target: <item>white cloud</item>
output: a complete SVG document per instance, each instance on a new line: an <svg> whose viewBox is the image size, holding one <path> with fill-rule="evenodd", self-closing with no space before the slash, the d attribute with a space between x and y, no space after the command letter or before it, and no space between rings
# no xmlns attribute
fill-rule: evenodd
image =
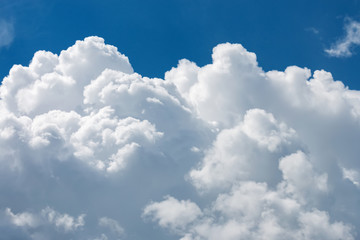
<svg viewBox="0 0 360 240"><path fill-rule="evenodd" d="M6 208L5 210L5 214L10 218L11 223L17 226L22 227L29 227L33 228L38 226L39 224L39 219L35 215L28 212L24 212L16 214L13 213L10 208Z"/></svg>
<svg viewBox="0 0 360 240"><path fill-rule="evenodd" d="M259 146L268 148L267 149L271 152L277 151L279 147L283 144L290 144L289 139L294 138L295 136L295 131L292 129L288 129L285 123L278 123L274 117L271 113L267 113L263 110L257 109L250 109L244 117L244 120L242 128L244 133L251 139L256 141Z"/></svg>
<svg viewBox="0 0 360 240"><path fill-rule="evenodd" d="M163 135L161 132L157 132L154 126L146 120L142 121L130 117L123 119L119 119L114 116L114 110L109 107L105 107L95 112L90 112L89 115L83 117L73 111L67 112L55 110L39 115L32 119L26 117L20 118L11 115L7 117L3 118L3 123L2 136L8 140L16 138L20 141L25 141L32 152L41 152L43 160L50 157L63 161L73 156L96 169L108 172L115 172L120 170L125 167L129 159L141 146L145 148L153 143ZM15 136L16 132L10 121L15 121L19 125L19 136ZM10 152L5 149L3 153Z"/></svg>
<svg viewBox="0 0 360 240"><path fill-rule="evenodd" d="M333 80L331 74L324 71L315 71L312 76L309 69L302 69L296 66L288 67L284 72L272 71L265 73L257 65L255 57L240 46L227 44L218 46L214 49L213 63L200 68L183 60L166 75L166 80L174 83L197 115L220 129L216 139L208 149L198 167L190 171L189 179L200 191L220 193L243 185L243 181L257 181L252 188L259 189L258 193L252 197L252 191L243 191L235 201L225 195L220 195L210 212L222 211L218 220L211 218L213 212L205 222L206 217L193 226L188 228L188 233L184 234L184 239L259 239L302 239L306 235L309 239L326 238L354 239L353 226L341 221L331 221L327 216L327 211L354 217L352 213L344 209L340 210L340 202L351 204L347 209L355 208L355 202L350 202L338 192L346 187L338 163L339 159L357 169L357 157L359 153L354 145L341 150L344 146L339 139L359 139L359 121L358 106L360 97L359 92L346 89L341 82ZM326 226L317 225L313 228L303 224L303 217L308 215L314 217L321 216ZM185 87L179 83L184 76L189 78ZM346 188L355 198L359 200L359 193ZM336 198L339 203L328 203L328 197ZM327 228L332 233L331 237L323 230ZM326 210L307 211L318 208ZM335 212L330 206L338 208ZM265 181L268 185L260 185ZM350 124L345 127L344 122ZM359 220L352 223L356 225Z"/></svg>
<svg viewBox="0 0 360 240"><path fill-rule="evenodd" d="M280 158L279 169L282 171L283 177L285 181L282 186L287 193L293 194L301 201L307 201L315 195L317 191L322 192L328 192L327 180L328 176L325 174L320 175L313 170L313 167L308 158L303 152L299 151L292 154L281 159Z"/></svg>
<svg viewBox="0 0 360 240"><path fill-rule="evenodd" d="M11 21L3 20L5 19L0 19L0 47L4 47L9 46L12 42L15 36L13 23Z"/></svg>
<svg viewBox="0 0 360 240"><path fill-rule="evenodd" d="M199 115L203 119L221 124L229 125L238 119L238 115L247 110L244 105L249 106L253 104L251 99L243 98L247 95L243 91L251 89L253 84L263 73L257 65L255 54L247 51L241 44L221 44L214 48L212 56L213 63L200 68L193 63L184 60L180 61L177 67L166 73L165 80L175 84L179 91ZM234 100L241 104L234 104Z"/></svg>
<svg viewBox="0 0 360 240"><path fill-rule="evenodd" d="M78 122L79 127L77 131L72 133L68 141L71 143L74 150L74 156L90 164L99 169L103 169L110 172L115 172L124 168L128 160L136 151L141 145L145 145L153 143L162 136L162 133L156 131L155 127L146 120L142 121L132 118L121 119L113 118L114 110L108 107L100 109L98 113L92 113Z"/></svg>
<svg viewBox="0 0 360 240"><path fill-rule="evenodd" d="M280 191L272 191L268 189L267 185L263 183L247 182L242 182L237 185L227 194L220 194L216 200L210 207L203 210L204 215L192 219L192 224L188 225L181 231L176 232L183 240L196 239L210 239L208 240L223 239L231 240L240 239L292 239L296 240L305 239L346 239L350 240L355 239L352 235L352 227L341 222L335 222L331 221L327 213L316 209L308 210L300 203L288 196L283 195ZM156 216L160 226L169 227L173 230L174 226L170 225L162 225L168 219L166 214L157 214ZM151 204L157 206L157 212L165 212L170 209L161 202ZM173 223L177 219L172 219ZM174 199L171 201L178 201Z"/></svg>
<svg viewBox="0 0 360 240"><path fill-rule="evenodd" d="M348 179L350 181L356 186L359 188L360 188L360 174L357 170L353 169L350 169L342 168L343 172L343 175L344 179Z"/></svg>
<svg viewBox="0 0 360 240"><path fill-rule="evenodd" d="M66 50L62 51L59 56L45 51L40 51L35 54L29 66L25 67L16 64L10 71L9 76L5 77L2 84L1 92L1 96L8 109L15 113L33 116L56 109L68 111L73 110L79 110L82 106L84 87L90 83L90 81L96 78L106 69L111 69L126 73L132 73L133 70L128 60L128 58L118 52L116 47L105 44L103 39L96 37L90 37L82 41L77 41L75 45Z"/></svg>
<svg viewBox="0 0 360 240"><path fill-rule="evenodd" d="M60 231L69 232L74 231L85 225L84 217L85 219L85 214L81 214L76 218L67 214L60 213L49 207L43 209L38 213L25 212L14 214L10 208L5 208L5 214L9 219L11 223L19 227L22 227L26 229L35 229L44 226L49 225L53 225L56 229Z"/></svg>
<svg viewBox="0 0 360 240"><path fill-rule="evenodd" d="M298 234L298 238L301 239L355 239L351 234L351 228L339 222L329 223L329 215L323 212L317 210L305 213L302 213L299 218L299 221L302 228Z"/></svg>
<svg viewBox="0 0 360 240"><path fill-rule="evenodd" d="M197 218L202 214L200 208L194 203L188 200L182 200L180 201L170 196L166 196L164 201L158 202L153 202L146 206L142 216L151 218L154 221L158 221L159 225L163 227L169 228L174 231L180 231L193 222Z"/></svg>
<svg viewBox="0 0 360 240"><path fill-rule="evenodd" d="M56 227L65 231L66 232L73 231L85 225L85 220L84 222L85 214L83 214L75 218L67 214L62 214L56 211L49 207L45 207L41 212L41 215L51 224L55 225Z"/></svg>
<svg viewBox="0 0 360 240"><path fill-rule="evenodd" d="M272 114L268 113L260 109L251 109L245 113L244 120L231 129L224 129L218 135L212 147L207 151L203 160L199 168L195 169L190 172L190 177L196 187L200 189L223 188L232 185L234 181L247 179L262 180L271 180L277 173L277 166L272 163L279 157L279 152L286 151L287 148L291 148L292 142L296 143L296 134L294 130L288 127L283 123L279 123Z"/></svg>
<svg viewBox="0 0 360 240"><path fill-rule="evenodd" d="M323 70L312 72L308 69L291 66L284 71L263 71L256 61L256 56L239 44L221 44L214 48L213 62L201 68L188 60L181 60L178 65L165 74L165 79L148 78L134 72L127 58L99 37L89 37L57 55L49 52L40 51L35 54L29 66L14 65L0 87L0 210L0 230L7 239L172 239L195 240L205 239L355 239L360 233L356 227L360 224L359 210L360 192L358 187L360 127L360 92L346 88L342 82L334 81L331 74ZM158 202L150 201L167 196ZM152 222L160 226L152 228Z"/></svg>
<svg viewBox="0 0 360 240"><path fill-rule="evenodd" d="M353 48L358 45L360 45L360 22L353 20L348 20L348 21L345 26L346 35L341 39L331 46L331 48L325 50L326 53L333 57L349 57L353 55L354 53Z"/></svg>

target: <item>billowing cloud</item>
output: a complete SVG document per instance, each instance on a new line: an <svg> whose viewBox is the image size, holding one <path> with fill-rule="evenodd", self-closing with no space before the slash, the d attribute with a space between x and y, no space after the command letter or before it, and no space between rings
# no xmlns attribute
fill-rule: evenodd
<svg viewBox="0 0 360 240"><path fill-rule="evenodd" d="M118 52L116 47L108 45L100 37L89 37L57 55L46 51L36 52L29 66L14 65L0 87L0 229L5 238L28 239L180 239L184 240L217 239L356 239L360 234L359 200L360 143L360 92L348 89L342 82L333 80L331 73L321 70L312 73L310 69L291 66L282 71L263 71L257 62L255 54L248 51L240 44L220 44L213 49L213 62L201 68L189 60L180 60L178 65L165 73L165 79L148 78L135 73L127 57Z"/></svg>
<svg viewBox="0 0 360 240"><path fill-rule="evenodd" d="M303 206L291 198L286 196L279 190L274 192L268 189L267 185L263 183L247 182L242 182L235 186L228 194L220 194L211 207L204 209L204 215L199 215L193 214L188 216L188 220L192 220L192 224L189 224L184 234L180 232L181 239L185 240L196 239L227 239L231 240L240 239L350 239L355 239L352 235L352 227L341 222L331 222L327 213L316 209L307 211ZM158 221L160 225L167 219L167 215L156 215L159 217ZM162 201L158 204L165 204Z"/></svg>
<svg viewBox="0 0 360 240"><path fill-rule="evenodd" d="M353 55L354 54L354 50L353 49L358 45L360 45L360 22L353 20L348 20L348 21L345 26L345 30L346 32L344 37L339 40L328 49L325 50L326 53L333 57L349 57Z"/></svg>
<svg viewBox="0 0 360 240"><path fill-rule="evenodd" d="M294 130L289 128L283 123L278 123L272 114L268 113L260 109L251 109L244 115L244 120L233 128L221 130L218 135L212 147L206 151L200 167L191 171L189 175L196 187L200 189L219 188L225 188L231 186L235 181L249 179L264 181L264 180L271 181L275 179L278 172L277 166L272 163L277 161L279 157L279 152L286 152L296 140L296 134ZM262 169L258 168L262 165Z"/></svg>

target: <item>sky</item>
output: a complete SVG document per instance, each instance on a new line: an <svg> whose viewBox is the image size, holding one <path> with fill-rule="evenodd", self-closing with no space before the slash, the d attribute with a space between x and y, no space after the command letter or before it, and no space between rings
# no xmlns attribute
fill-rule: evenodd
<svg viewBox="0 0 360 240"><path fill-rule="evenodd" d="M243 44L249 50L257 53L259 63L267 71L276 69L283 70L290 65L307 67L312 70L323 69L332 73L334 77L354 89L360 89L360 84L355 69L359 67L359 50L354 47L352 57L330 57L324 50L329 48L345 35L344 25L348 19L359 20L360 1L356 0L347 0L340 3L336 0L299 1L229 0L220 1L192 0L182 0L168 1L164 0L146 1L137 0L77 1L63 0L59 1L29 0L2 0L0 6L1 19L11 24L13 40L0 49L0 72L1 78L5 77L13 64L29 64L34 51L45 50L58 53L80 39L93 35L103 37L108 43L116 46L129 57L136 71L145 76L162 78L165 71L176 65L179 59L186 58L203 65L209 62L212 48L218 44L226 42Z"/></svg>
<svg viewBox="0 0 360 240"><path fill-rule="evenodd" d="M260 240L358 239L360 235L360 184L360 84L358 76L360 49L360 2L356 0L336 1L229 1L182 0L126 1L84 1L2 0L0 6L0 117L0 239L17 239L142 240L146 239L169 240Z"/></svg>

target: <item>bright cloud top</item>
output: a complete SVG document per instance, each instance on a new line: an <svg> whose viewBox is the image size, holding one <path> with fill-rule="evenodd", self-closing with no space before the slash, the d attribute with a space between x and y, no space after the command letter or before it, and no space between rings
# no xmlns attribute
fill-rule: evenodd
<svg viewBox="0 0 360 240"><path fill-rule="evenodd" d="M353 48L360 44L360 22L355 21L353 20L349 20L345 27L346 33L347 34L330 48L325 50L326 53L333 57L349 57L353 55Z"/></svg>
<svg viewBox="0 0 360 240"><path fill-rule="evenodd" d="M180 60L178 65L165 73L165 79L151 79L135 73L127 57L98 37L89 37L57 55L43 51L36 52L29 66L14 65L0 87L0 180L1 199L0 228L5 237L21 239L197 239L355 239L360 235L359 200L360 151L357 145L360 140L360 92L348 89L339 81L334 81L331 74L323 70L312 72L308 69L291 66L285 70L264 72L257 62L255 54L248 51L240 44L220 44L213 49L213 62L201 68L189 60Z"/></svg>

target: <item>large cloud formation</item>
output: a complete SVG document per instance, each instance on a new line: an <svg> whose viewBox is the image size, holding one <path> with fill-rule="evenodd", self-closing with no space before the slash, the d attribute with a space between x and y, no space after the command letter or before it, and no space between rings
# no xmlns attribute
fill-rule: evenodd
<svg viewBox="0 0 360 240"><path fill-rule="evenodd" d="M148 78L135 73L127 57L119 53L116 47L108 45L100 37L89 37L57 55L46 51L36 52L29 66L14 65L0 87L0 227L3 239L171 239L194 240L219 239L357 239L360 235L359 203L360 199L360 92L348 89L339 81L334 81L331 74L323 70L312 72L308 69L291 66L283 71L263 71L257 62L255 54L247 51L241 44L220 44L214 48L211 64L201 67L188 60L180 60L178 66L165 73L165 79Z"/></svg>

